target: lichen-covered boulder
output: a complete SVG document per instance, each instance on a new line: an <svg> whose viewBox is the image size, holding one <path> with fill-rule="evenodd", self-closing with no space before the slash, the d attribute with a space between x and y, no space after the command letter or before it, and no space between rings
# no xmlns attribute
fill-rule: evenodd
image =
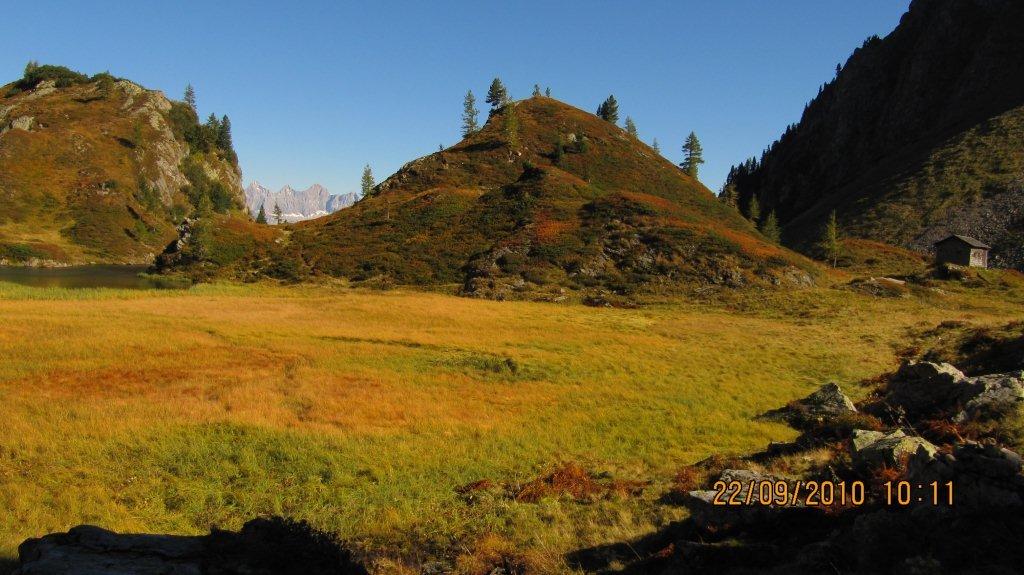
<svg viewBox="0 0 1024 575"><path fill-rule="evenodd" d="M922 449L926 452L934 454L937 450L935 446L925 439L915 436L909 436L901 430L892 431L887 433L883 432L863 430L854 430L851 439L851 455L855 465L862 468L893 467L899 466L905 457L908 457Z"/></svg>

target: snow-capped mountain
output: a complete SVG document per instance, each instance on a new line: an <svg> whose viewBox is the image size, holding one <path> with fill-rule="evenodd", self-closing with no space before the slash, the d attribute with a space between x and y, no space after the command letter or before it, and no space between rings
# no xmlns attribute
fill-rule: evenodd
<svg viewBox="0 0 1024 575"><path fill-rule="evenodd" d="M320 217L352 205L357 200L357 193L330 194L328 190L319 184L315 184L305 190L299 191L287 185L275 193L253 180L245 190L246 204L251 214L256 217L262 205L269 223L276 223L274 216L275 206L280 207L283 221L294 222Z"/></svg>

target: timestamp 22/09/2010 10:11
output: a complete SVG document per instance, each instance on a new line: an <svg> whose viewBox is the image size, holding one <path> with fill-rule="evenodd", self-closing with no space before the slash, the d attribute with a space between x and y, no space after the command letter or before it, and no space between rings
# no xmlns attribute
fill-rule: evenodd
<svg viewBox="0 0 1024 575"><path fill-rule="evenodd" d="M766 505L801 506L860 506L867 502L867 485L862 481L751 481L745 482L719 480L712 487L715 493L711 504L721 506ZM887 481L881 484L881 494L887 506L907 506L917 503L925 503L933 505L954 505L954 485L952 481L946 482L933 481L928 483L918 484L907 481Z"/></svg>

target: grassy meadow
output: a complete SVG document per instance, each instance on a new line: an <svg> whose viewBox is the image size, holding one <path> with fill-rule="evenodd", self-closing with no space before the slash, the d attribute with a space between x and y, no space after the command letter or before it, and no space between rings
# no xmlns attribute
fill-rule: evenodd
<svg viewBox="0 0 1024 575"><path fill-rule="evenodd" d="M678 468L714 453L743 453L796 435L784 425L752 421L753 416L808 393L826 380L838 381L854 396L865 393L857 382L893 368L910 334L949 319L993 325L1021 316L1021 279L1013 275L1011 284L985 290L947 289L888 299L835 288L741 296L729 303L658 302L636 310L600 309L573 305L484 301L406 290L375 292L330 286L202 285L186 291L71 290L30 288L0 283L0 502L0 558L12 561L21 540L86 522L124 531L202 533L211 527L236 528L255 515L277 513L304 519L347 538L375 559L377 572L397 572L442 555L467 573L479 569L479 555L513 548L541 571L564 572L563 555L576 549L639 537L683 516L684 510L658 501ZM585 503L557 497L529 503L491 493L467 501L455 489L481 479L513 483L528 481L564 461L616 479L651 481L644 493Z"/></svg>

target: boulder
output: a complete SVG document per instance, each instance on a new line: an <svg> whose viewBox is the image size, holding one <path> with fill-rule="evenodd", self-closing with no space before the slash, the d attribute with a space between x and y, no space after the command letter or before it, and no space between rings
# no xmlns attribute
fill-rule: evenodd
<svg viewBox="0 0 1024 575"><path fill-rule="evenodd" d="M958 423L971 419L998 415L1014 408L1024 400L1024 373L1019 371L1007 373L968 377L951 365L926 362L909 362L902 365L889 384L886 400L890 405L900 406L909 414L920 417L952 415Z"/></svg>
<svg viewBox="0 0 1024 575"><path fill-rule="evenodd" d="M336 575L366 575L366 569L352 558L351 552L331 535L314 529L306 523L277 517L249 521L237 532L215 530L206 536L156 535L146 534L119 534L99 527L84 525L74 527L66 533L56 533L25 541L19 548L19 565L11 575L198 575L202 574L235 575L329 574Z"/></svg>
<svg viewBox="0 0 1024 575"><path fill-rule="evenodd" d="M758 498L760 484L782 481L791 483L795 480L776 475L743 469L726 469L719 475L719 480L726 483L739 482L741 486L737 504L724 504L715 502L720 492L713 490L697 490L688 492L682 501L690 510L694 524L703 530L718 533L733 530L740 530L769 525L781 521L791 521L795 519L818 515L821 510L805 506L801 500L789 505L776 505L771 501L763 503ZM749 489L753 490L750 504L746 503L746 495Z"/></svg>
<svg viewBox="0 0 1024 575"><path fill-rule="evenodd" d="M835 383L827 383L806 397L791 403L785 407L768 412L761 416L762 419L784 421L794 426L799 427L832 419L844 415L858 413L853 403L842 391L839 385Z"/></svg>
<svg viewBox="0 0 1024 575"><path fill-rule="evenodd" d="M79 573L86 574L113 573L139 575L198 575L202 573L201 565L205 547L203 537L195 537L164 535L131 535L119 534L94 526L82 525L73 528L66 533L51 534L38 539L28 539L19 548L20 567L14 571L13 575L38 575Z"/></svg>
<svg viewBox="0 0 1024 575"><path fill-rule="evenodd" d="M992 443L982 443L967 441L954 446L950 453L930 453L921 449L909 459L907 477L911 483L927 486L933 482L943 484L952 481L954 486L954 505L1016 507L1024 506L1024 479L1021 455Z"/></svg>
<svg viewBox="0 0 1024 575"><path fill-rule="evenodd" d="M901 430L892 431L888 433L864 430L854 430L851 439L851 455L855 465L862 468L875 468L883 466L894 467L899 466L905 456L909 456L923 449L927 453L933 454L937 452L937 448L925 439L915 436L909 436Z"/></svg>

